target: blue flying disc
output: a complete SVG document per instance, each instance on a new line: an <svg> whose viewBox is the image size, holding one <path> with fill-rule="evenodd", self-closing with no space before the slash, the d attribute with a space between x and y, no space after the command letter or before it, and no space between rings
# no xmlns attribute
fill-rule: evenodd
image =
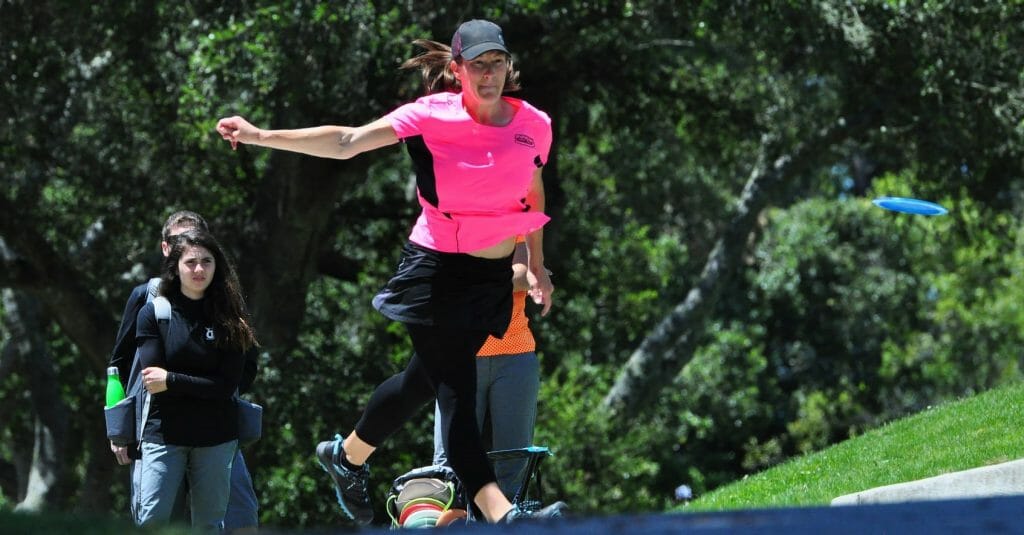
<svg viewBox="0 0 1024 535"><path fill-rule="evenodd" d="M873 200L873 204L885 209L899 212L920 215L934 216L947 214L948 210L941 205L931 202L913 198L893 197L881 197Z"/></svg>

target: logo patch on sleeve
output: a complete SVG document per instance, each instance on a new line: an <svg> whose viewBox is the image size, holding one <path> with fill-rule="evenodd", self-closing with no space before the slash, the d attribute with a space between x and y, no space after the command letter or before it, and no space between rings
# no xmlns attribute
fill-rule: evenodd
<svg viewBox="0 0 1024 535"><path fill-rule="evenodd" d="M533 148L535 145L533 138L525 134L517 133L514 137L516 143L524 146Z"/></svg>

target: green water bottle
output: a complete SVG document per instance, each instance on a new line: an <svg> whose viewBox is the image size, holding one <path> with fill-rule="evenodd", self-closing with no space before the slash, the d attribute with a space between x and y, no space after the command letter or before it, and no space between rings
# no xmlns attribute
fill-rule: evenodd
<svg viewBox="0 0 1024 535"><path fill-rule="evenodd" d="M119 377L119 371L117 367L107 367L107 374L106 397L106 407L111 407L125 398L125 392L121 384Z"/></svg>

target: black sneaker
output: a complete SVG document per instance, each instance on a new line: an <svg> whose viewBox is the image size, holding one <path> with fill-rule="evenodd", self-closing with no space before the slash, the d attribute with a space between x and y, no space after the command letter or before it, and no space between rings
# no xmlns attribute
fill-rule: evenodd
<svg viewBox="0 0 1024 535"><path fill-rule="evenodd" d="M511 510L503 516L499 523L512 523L527 520L536 520L543 519L558 518L563 516L563 512L567 509L567 505L563 501L558 501L537 511L529 511L518 505L513 506Z"/></svg>
<svg viewBox="0 0 1024 535"><path fill-rule="evenodd" d="M340 461L344 454L341 435L336 435L334 440L321 442L317 445L316 452L317 459L322 468L330 475L334 485L338 502L345 514L356 523L363 525L369 524L373 518L373 512L368 489L370 471L367 464L362 465L361 469L357 471L351 470L343 466Z"/></svg>

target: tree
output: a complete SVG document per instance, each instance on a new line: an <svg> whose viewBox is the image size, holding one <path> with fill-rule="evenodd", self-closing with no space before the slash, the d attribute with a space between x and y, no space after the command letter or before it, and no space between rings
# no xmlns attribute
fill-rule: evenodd
<svg viewBox="0 0 1024 535"><path fill-rule="evenodd" d="M226 148L212 136L212 125L224 105L202 100L214 93L241 96L237 88L257 75L257 95L249 95L255 117L280 125L296 121L307 124L328 119L322 111L337 94L364 95L376 81L351 72L351 66L379 61L374 54L393 55L406 44L377 37L401 33L385 26L396 22L359 3L356 10L297 1L290 12L278 6L247 12L236 8L146 5L93 6L18 2L4 4L4 19L20 21L6 30L4 105L10 119L2 132L7 150L1 170L15 186L0 198L0 234L8 243L2 285L21 289L41 302L46 312L20 320L11 310L6 318L38 332L52 318L83 359L69 365L87 378L106 364L114 317L127 286L110 275L120 270L143 271L125 262L124 250L143 260L163 218L175 205L198 209L211 219L217 233L234 245L263 347L270 354L286 352L295 346L309 285L321 267L331 276L354 280L360 264L334 249L333 230L358 214L347 206L340 195L363 181L373 158L343 163L279 154L240 153L240 160L209 157L210 150ZM347 109L335 110L337 120L354 124L382 111L389 101L362 108L354 98ZM309 68L333 82L307 92L301 83ZM32 473L59 473L54 456L36 457ZM106 461L102 440L91 440L90 467ZM306 42L328 33L336 39L311 51ZM85 413L86 429L101 429L97 410ZM266 32L258 47L245 47L246 33ZM23 80L44 79L37 92L23 92ZM82 40L78 25L103 29ZM282 83L258 78L259 72L279 76ZM333 24L348 24L354 31L333 32ZM225 50L216 46L219 38L235 45ZM338 57L337 49L352 51L348 57ZM393 51L374 51L382 43ZM32 390L43 399L44 390Z"/></svg>
<svg viewBox="0 0 1024 535"><path fill-rule="evenodd" d="M843 158L843 146L872 148L882 142L874 133L893 139L892 143L913 148L902 153L887 147L875 157L892 160L877 162L876 172L900 168L921 157L929 169L957 168L948 151L974 146L976 155L987 151L974 141L954 134L949 128L934 129L937 115L926 112L947 95L990 89L984 98L996 97L984 113L959 108L958 101L970 107L971 97L944 102L954 120L983 122L987 131L1002 131L992 142L1005 147L998 139L1020 135L1014 123L1000 120L1006 106L1016 107L1011 81L1015 69L999 65L985 74L994 78L989 86L955 77L956 67L949 67L950 78L935 73L949 63L967 65L984 57L1011 61L1004 43L1020 38L1007 6L898 8L883 2L844 6L823 2L801 12L784 6L767 6L746 16L731 7L711 7L706 14L727 17L715 21L732 37L765 36L751 41L751 48L770 52L787 62L771 66L767 76L795 85L818 85L829 89L811 93L792 87L768 88L771 95L805 95L811 102L782 103L786 113L776 113L762 124L766 137L782 140L782 148L766 146L759 153L761 158L779 157L770 170L754 162L749 182L737 204L735 214L709 254L703 273L686 298L648 334L626 364L602 405L615 414L627 414L657 394L689 361L705 327L711 302L729 278L722 275L740 269L747 235L756 234L756 215L774 199L785 205L797 198L789 184L809 184L807 176ZM814 124L816 114L818 123L845 125L824 136L807 135L806 141L797 141L783 133L797 125ZM942 50L957 49L965 53L954 57L931 55L935 42L917 42L918 36L937 35L948 44ZM951 32L947 25L952 18L966 22L968 29ZM994 40L983 27L1008 32ZM788 52L796 42L804 45L806 52ZM889 137L889 125L900 125L899 132Z"/></svg>

